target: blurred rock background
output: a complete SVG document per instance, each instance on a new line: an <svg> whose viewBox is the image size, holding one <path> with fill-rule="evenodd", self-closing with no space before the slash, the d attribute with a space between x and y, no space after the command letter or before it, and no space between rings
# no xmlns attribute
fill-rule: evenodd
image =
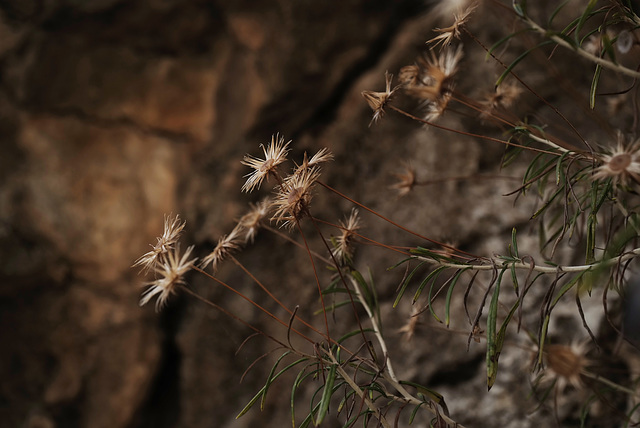
<svg viewBox="0 0 640 428"><path fill-rule="evenodd" d="M428 130L398 115L368 128L371 112L359 93L364 89L383 90L385 69L394 72L415 60L435 27L428 2L347 0L342 2L173 0L11 0L0 3L0 329L3 344L0 353L0 417L3 426L38 428L71 427L280 427L290 425L290 381L275 385L263 413L256 409L236 422L235 415L261 386L271 366L259 363L240 384L242 372L273 345L254 340L235 355L250 330L192 299L179 295L163 312L137 306L143 280L130 265L162 231L163 214L178 213L187 220L186 244L197 243L203 256L258 196L239 193L246 168L239 163L245 153L256 153L277 131L293 141L293 158L329 146L337 160L325 168L323 179L361 202L426 235L478 251L502 251L512 226L526 223L533 204L499 197L514 187L508 182L447 182L443 186L422 189L401 201L388 186L410 158L422 179L496 171L503 147ZM389 322L389 339L398 345L401 372L413 380L452 391L447 397L455 419L477 426L525 426L551 420L549 414L527 415L527 388L526 351L504 361L507 372L486 400L470 393L471 385L483 385L483 345L465 352L467 338L421 328L409 345L397 333L411 312L408 304L391 311L389 305L402 272L377 281ZM306 305L307 317L315 307L316 290L304 254L279 238L265 234L238 257L264 281L287 296L287 303ZM265 329L279 330L246 304L203 279L194 277L191 285L202 294ZM480 51L465 75L475 75L461 86L492 88L496 66L485 62ZM350 210L351 205L324 192L315 201L316 213L334 222ZM421 242L388 229L365 214L368 234L397 245L417 245ZM257 299L261 298L248 279L231 266L223 267L220 277ZM380 272L399 260L364 248L362 262ZM474 122L451 116L449 125L471 128ZM478 26L479 31L493 32L494 27ZM471 415L464 410L482 403Z"/></svg>

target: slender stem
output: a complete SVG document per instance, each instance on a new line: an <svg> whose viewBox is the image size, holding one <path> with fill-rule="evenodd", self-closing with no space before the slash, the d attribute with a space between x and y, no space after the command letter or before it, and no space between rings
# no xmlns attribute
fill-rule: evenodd
<svg viewBox="0 0 640 428"><path fill-rule="evenodd" d="M580 374L586 377L594 380L604 384L624 393L628 394L633 397L638 397L638 392L631 389L618 384L608 379L596 374L586 371L582 371Z"/></svg>
<svg viewBox="0 0 640 428"><path fill-rule="evenodd" d="M229 285L198 267L194 266L193 269L205 275L219 284L236 294L242 298L285 327L289 328L289 324L283 321L269 311ZM292 328L291 330L312 344L316 342L314 341L302 333L297 330ZM189 293L196 296L198 295L193 292ZM206 301L203 297L199 299Z"/></svg>
<svg viewBox="0 0 640 428"><path fill-rule="evenodd" d="M468 253L446 244L426 237L422 235L410 230L391 220L372 209L364 205L349 197L328 185L318 180L317 183L341 197L360 207L384 220L398 228L419 238L440 246L446 248L455 252L464 254L473 258L477 258L475 255Z"/></svg>
<svg viewBox="0 0 640 428"><path fill-rule="evenodd" d="M397 112L414 120L436 128L455 133L467 136L474 137L503 144L509 146L516 147L540 153L544 153L559 156L559 153L522 145L511 142L512 141L503 140L480 134L471 133L450 128L434 123L418 117L390 104L388 107Z"/></svg>
<svg viewBox="0 0 640 428"><path fill-rule="evenodd" d="M305 235L298 220L295 219L296 224L303 241L311 262L315 278L322 307L326 331L326 338L328 342L331 342L331 337L328 322L327 313L319 277L317 272L316 265Z"/></svg>
<svg viewBox="0 0 640 428"><path fill-rule="evenodd" d="M465 428L462 424L458 423L449 417L441 413L436 411L435 405L433 401L426 402L417 398L413 397L406 389L403 385L398 382L393 380L387 373L383 373L383 378L389 382L406 400L412 404L419 405L423 405L427 404L429 409L432 413L436 414L449 425L453 427L460 428Z"/></svg>
<svg viewBox="0 0 640 428"><path fill-rule="evenodd" d="M569 153L573 152L574 151L565 148L547 139L537 136L532 133L528 133L528 136L532 139L536 141L540 142L549 146L564 153L570 152Z"/></svg>
<svg viewBox="0 0 640 428"><path fill-rule="evenodd" d="M329 358L331 359L332 363L336 365L336 370L344 380L359 397L363 399L364 402L371 411L373 411L382 426L386 428L392 428L392 426L386 419L379 408L376 405L355 382L335 358L331 353L328 353Z"/></svg>
<svg viewBox="0 0 640 428"><path fill-rule="evenodd" d="M259 280L241 263L234 257L230 256L231 260L239 267L271 298L281 307L296 319L316 333L323 335L319 330L298 316L275 296L267 288L263 283Z"/></svg>
<svg viewBox="0 0 640 428"><path fill-rule="evenodd" d="M382 335L379 323L368 304L366 302L358 284L353 277L349 278L355 290L356 295L364 308L373 326L374 333L383 352L385 360L385 366L390 376L394 381L398 382L398 380L393 369L386 343Z"/></svg>
<svg viewBox="0 0 640 428"><path fill-rule="evenodd" d="M601 66L621 73L636 79L640 78L640 72L633 70L600 57L588 52L582 48L573 46L565 40L555 35L549 35L548 31L529 18L523 18L526 23L531 26L531 28L549 38L559 45L572 50L579 55Z"/></svg>
<svg viewBox="0 0 640 428"><path fill-rule="evenodd" d="M181 289L192 296L206 304L218 310L231 318L236 320L253 330L255 332L272 340L285 348L287 346L272 336L267 334L261 330L247 322L239 317L207 299L194 292L194 291L185 286L181 286Z"/></svg>
<svg viewBox="0 0 640 428"><path fill-rule="evenodd" d="M304 246L288 235L284 233L277 229L267 225L263 225L262 228L282 238L304 250L307 250ZM314 251L310 252L317 258L328 264L331 264L331 261L327 258Z"/></svg>
<svg viewBox="0 0 640 428"><path fill-rule="evenodd" d="M531 264L525 263L521 261L510 262L496 258L490 259L492 264L473 265L443 262L433 259L421 256L415 258L437 265L456 269L489 270L495 269L495 266L512 266L517 269L531 270L543 273L554 274L561 272L581 272L598 267L606 267L621 263L634 258L640 255L640 247L618 256L590 264L580 265L570 265L550 267L536 265L532 267Z"/></svg>

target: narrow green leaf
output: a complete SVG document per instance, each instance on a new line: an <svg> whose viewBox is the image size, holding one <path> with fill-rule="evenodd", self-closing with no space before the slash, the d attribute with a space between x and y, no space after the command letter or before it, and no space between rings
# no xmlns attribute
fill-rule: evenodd
<svg viewBox="0 0 640 428"><path fill-rule="evenodd" d="M288 351L280 356L272 368L269 374L265 383L260 405L261 411L264 410L264 406L268 390L274 379L273 377L276 369L281 361L287 356L291 354L291 351Z"/></svg>
<svg viewBox="0 0 640 428"><path fill-rule="evenodd" d="M565 177L563 168L562 167L564 162L570 153L571 152L564 152L558 159L556 165L556 186L558 186L564 178Z"/></svg>
<svg viewBox="0 0 640 428"><path fill-rule="evenodd" d="M546 34L549 36L554 36L559 38L563 40L572 48L576 50L579 48L579 42L577 42L574 39L567 35L562 32L556 32L550 31Z"/></svg>
<svg viewBox="0 0 640 428"><path fill-rule="evenodd" d="M275 375L272 376L273 371L283 357L292 351L288 351L279 358L271 372L268 379L268 383L264 385L236 417L237 419L246 414L261 397L265 396L269 386L274 381L287 371L293 367L300 363L308 360L308 358L302 358L288 365Z"/></svg>
<svg viewBox="0 0 640 428"><path fill-rule="evenodd" d="M533 51L543 46L552 43L548 40L542 42L535 46L527 50L516 58L505 70L499 77L495 84L496 87L500 85L505 78L509 75L515 66L525 58Z"/></svg>
<svg viewBox="0 0 640 428"><path fill-rule="evenodd" d="M436 391L414 382L408 381L400 380L400 384L414 387L417 391L426 396L433 401L438 404L444 403L444 398L441 394Z"/></svg>
<svg viewBox="0 0 640 428"><path fill-rule="evenodd" d="M497 317L500 287L502 279L505 269L502 269L496 281L488 313L486 334L487 336L487 351L486 355L487 373L487 384L489 391L495 382L497 375L499 354L497 344Z"/></svg>
<svg viewBox="0 0 640 428"><path fill-rule="evenodd" d="M359 286L364 298L364 302L360 302L366 305L369 309L373 309L374 299L371 290L369 286L364 278L361 273L353 269L350 273L353 278L355 279Z"/></svg>
<svg viewBox="0 0 640 428"><path fill-rule="evenodd" d="M415 303L418 299L427 283L431 280L435 281L441 272L448 268L447 267L441 266L432 271L421 283L416 291L416 292L413 299L413 303Z"/></svg>
<svg viewBox="0 0 640 428"><path fill-rule="evenodd" d="M579 41L579 32L581 31L589 17L598 0L590 0L586 7L577 24L575 34L575 39L578 43Z"/></svg>
<svg viewBox="0 0 640 428"><path fill-rule="evenodd" d="M586 273L592 271L589 269L579 273L578 275L566 283L560 290L552 301L549 307L549 311L545 314L540 331L540 335L538 345L538 364L542 363L544 348L549 325L551 312L563 296L577 284Z"/></svg>
<svg viewBox="0 0 640 428"><path fill-rule="evenodd" d="M412 412L409 419L409 424L410 426L413 422L417 413L422 405L424 404L422 403L418 403L420 404L416 405L412 411Z"/></svg>
<svg viewBox="0 0 640 428"><path fill-rule="evenodd" d="M307 378L316 374L319 370L319 369L312 371L308 373L306 372L307 366L303 370L299 372L292 386L291 397L290 401L292 422L292 427L295 428L295 395L296 391L302 383Z"/></svg>
<svg viewBox="0 0 640 428"><path fill-rule="evenodd" d="M547 27L551 27L551 25L553 21L557 15L561 10L570 0L565 0L556 7L556 8L552 13L547 23Z"/></svg>
<svg viewBox="0 0 640 428"><path fill-rule="evenodd" d="M520 30L516 32L508 34L508 35L502 38L492 45L488 50L486 55L486 59L489 59L492 53L506 42L515 37L526 32L534 31L534 30L530 28L525 28L527 29Z"/></svg>
<svg viewBox="0 0 640 428"><path fill-rule="evenodd" d="M347 300L336 303L334 303L328 306L326 306L326 309L321 308L313 312L313 314L317 316L318 315L322 314L325 310L328 312L332 312L341 307L351 305L351 301L350 300Z"/></svg>
<svg viewBox="0 0 640 428"><path fill-rule="evenodd" d="M415 257L409 257L404 259L392 266L386 269L388 270L392 270L405 263L411 260L415 259Z"/></svg>
<svg viewBox="0 0 640 428"><path fill-rule="evenodd" d="M519 293L519 286L516 269L515 266L515 262L510 264L510 270L515 293L516 293L517 296Z"/></svg>
<svg viewBox="0 0 640 428"><path fill-rule="evenodd" d="M317 426L321 424L325 417L328 411L332 395L334 391L333 388L335 382L336 376L337 364L332 364L327 375L322 396L318 413L316 416L315 425Z"/></svg>
<svg viewBox="0 0 640 428"><path fill-rule="evenodd" d="M506 335L506 332L508 325L513 317L520 304L521 299L518 299L512 307L510 311L507 316L503 322L497 335L496 342L496 349L498 357L501 352L504 344L504 340Z"/></svg>
<svg viewBox="0 0 640 428"><path fill-rule="evenodd" d="M516 227L512 228L512 243L511 241L512 255L514 257L519 258L518 245L517 246L516 231Z"/></svg>
<svg viewBox="0 0 640 428"><path fill-rule="evenodd" d="M562 186L544 203L542 207L537 210L531 217L531 219L535 219L537 217L547 209L555 199L556 198L564 191L564 186Z"/></svg>
<svg viewBox="0 0 640 428"><path fill-rule="evenodd" d="M428 263L424 261L420 263L419 263L405 279L401 286L401 287L395 300L393 306L393 308L395 308L401 299L410 281L418 270L425 264Z"/></svg>
<svg viewBox="0 0 640 428"><path fill-rule="evenodd" d="M372 328L363 328L362 330L358 329L350 332L346 334L341 337L335 342L340 343L341 343L348 339L357 335L359 335L365 332L374 332L376 331Z"/></svg>
<svg viewBox="0 0 640 428"><path fill-rule="evenodd" d="M449 328L450 320L450 305L453 291L462 273L471 268L464 268L466 269L461 269L457 272L449 286L445 302L445 325Z"/></svg>
<svg viewBox="0 0 640 428"><path fill-rule="evenodd" d="M418 247L410 250L411 253L417 255L425 257L430 258L437 261L452 262L456 263L456 260L450 257L448 257L440 253L422 247Z"/></svg>
<svg viewBox="0 0 640 428"><path fill-rule="evenodd" d="M556 296L553 300L550 307L552 310L556 306L560 299L578 283L584 275L592 270L592 268L586 270L581 272L575 277L562 287Z"/></svg>
<svg viewBox="0 0 640 428"><path fill-rule="evenodd" d="M617 62L615 54L615 50L613 44L613 43L609 37L606 33L602 33L601 39L603 44L604 51L614 64L618 63Z"/></svg>
<svg viewBox="0 0 640 428"><path fill-rule="evenodd" d="M353 396L355 396L355 391L353 390L351 390L347 393L346 393L342 400L340 402L338 406L337 411L338 414L342 411L344 407L347 403L349 399Z"/></svg>
<svg viewBox="0 0 640 428"><path fill-rule="evenodd" d="M595 108L596 91L600 76L602 68L600 64L597 64L590 88L590 108L593 109Z"/></svg>
<svg viewBox="0 0 640 428"><path fill-rule="evenodd" d="M311 411L303 421L300 425L299 428L307 428L312 422L314 417L317 413L320 405L320 403L317 403L312 409Z"/></svg>
<svg viewBox="0 0 640 428"><path fill-rule="evenodd" d="M513 0L512 3L514 11L521 17L525 17L526 15L526 0Z"/></svg>

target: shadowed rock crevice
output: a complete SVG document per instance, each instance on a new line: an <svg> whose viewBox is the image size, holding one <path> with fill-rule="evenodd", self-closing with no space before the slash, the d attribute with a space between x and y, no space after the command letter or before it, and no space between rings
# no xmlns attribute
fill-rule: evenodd
<svg viewBox="0 0 640 428"><path fill-rule="evenodd" d="M184 299L177 299L164 309L160 317L160 327L163 332L161 350L161 360L147 392L147 396L138 409L127 428L166 428L175 427L180 417L180 374L182 359L180 351L175 340L179 329L180 323L184 315L184 305L189 303Z"/></svg>

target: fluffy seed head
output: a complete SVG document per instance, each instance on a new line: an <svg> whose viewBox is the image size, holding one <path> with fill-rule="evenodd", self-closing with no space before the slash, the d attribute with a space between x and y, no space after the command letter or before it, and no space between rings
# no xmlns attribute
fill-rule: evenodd
<svg viewBox="0 0 640 428"><path fill-rule="evenodd" d="M250 210L239 219L238 226L245 231L245 236L244 240L245 244L249 242L253 242L258 231L262 226L263 219L269 214L270 207L272 202L268 199L264 199L256 204L250 204Z"/></svg>
<svg viewBox="0 0 640 428"><path fill-rule="evenodd" d="M405 92L410 95L422 101L426 111L424 120L433 121L443 115L453 94L455 74L458 68L458 64L463 55L462 46L460 45L455 49L448 46L437 56L433 51L418 60L416 65L403 67L400 72L400 81Z"/></svg>
<svg viewBox="0 0 640 428"><path fill-rule="evenodd" d="M339 222L341 227L341 233L338 237L333 238L334 246L332 253L337 260L343 264L348 264L351 262L354 252L354 239L360 227L360 221L359 214L357 209L352 209L352 210L349 216Z"/></svg>
<svg viewBox="0 0 640 428"><path fill-rule="evenodd" d="M379 120L384 114L384 109L397 89L397 85L393 90L391 86L393 75L386 72L385 73L386 88L384 92L362 91L362 96L363 96L374 113L371 121L369 125Z"/></svg>
<svg viewBox="0 0 640 428"><path fill-rule="evenodd" d="M575 343L569 346L565 345L547 345L545 348L545 354L546 368L544 374L556 379L558 388L561 391L569 384L576 388L582 387L581 376L585 371L590 362L585 356L588 342L581 343Z"/></svg>
<svg viewBox="0 0 640 428"><path fill-rule="evenodd" d="M152 268L158 262L162 256L167 254L172 249L178 241L180 235L186 224L186 222L181 222L178 214L174 218L171 214L164 217L164 230L162 236L158 237L156 245L152 245L152 250L146 253L136 260L131 267L142 266L142 272L146 272Z"/></svg>
<svg viewBox="0 0 640 428"><path fill-rule="evenodd" d="M220 238L216 246L212 252L204 258L200 266L203 269L211 263L212 267L214 273L217 272L220 262L233 252L239 250L242 243L241 236L243 228L239 223L229 234Z"/></svg>
<svg viewBox="0 0 640 428"><path fill-rule="evenodd" d="M431 49L435 48L436 46L440 45L441 49L446 46L450 45L453 39L460 39L461 29L477 6L477 4L473 3L463 10L461 9L457 12L453 14L454 18L454 22L451 26L443 28L437 28L433 30L441 34L427 41L428 44L432 44Z"/></svg>
<svg viewBox="0 0 640 428"><path fill-rule="evenodd" d="M250 192L255 188L259 188L263 180L271 174L277 174L277 166L286 161L288 152L288 147L291 141L285 143L284 138L275 134L267 147L261 144L264 155L264 160L247 154L240 163L255 170L246 175L247 180L242 187L242 191Z"/></svg>
<svg viewBox="0 0 640 428"><path fill-rule="evenodd" d="M401 327L398 331L400 333L404 333L403 337L406 342L411 342L412 339L415 333L415 331L419 323L419 318L420 312L418 308L414 306L408 320L405 325Z"/></svg>
<svg viewBox="0 0 640 428"><path fill-rule="evenodd" d="M197 258L188 260L194 247L190 246L181 257L178 244L176 248L168 251L163 258L162 262L155 265L155 271L158 275L157 279L146 284L149 288L143 292L140 302L140 306L144 305L150 301L154 296L158 295L156 302L156 311L160 310L164 305L169 297L174 294L177 287L184 284L184 275L193 268Z"/></svg>
<svg viewBox="0 0 640 428"><path fill-rule="evenodd" d="M302 164L296 167L294 174L298 174L302 171L309 168L318 166L322 163L330 161L335 157L333 155L326 147L321 149L312 156L309 160L307 154L305 151Z"/></svg>
<svg viewBox="0 0 640 428"><path fill-rule="evenodd" d="M312 197L312 190L315 183L320 175L320 171L318 167L302 169L299 173L293 174L285 179L283 183L277 188L277 193L273 204L275 211L271 219L288 227L294 227L297 222L307 214Z"/></svg>
<svg viewBox="0 0 640 428"><path fill-rule="evenodd" d="M600 156L601 164L595 171L592 177L595 180L612 178L614 185L619 183L624 186L628 185L628 180L631 179L637 183L640 183L640 140L626 147L622 143L620 136L616 149L610 154L603 154Z"/></svg>
<svg viewBox="0 0 640 428"><path fill-rule="evenodd" d="M397 182L390 186L390 188L396 190L399 196L401 197L405 196L410 193L416 184L416 173L414 168L407 164L404 168L404 172L393 174L398 178Z"/></svg>
<svg viewBox="0 0 640 428"><path fill-rule="evenodd" d="M523 91L522 87L517 85L514 83L503 83L497 87L493 93L490 93L482 103L485 108L480 115L484 118L489 118L493 112L501 110L507 110L514 105L515 101Z"/></svg>

